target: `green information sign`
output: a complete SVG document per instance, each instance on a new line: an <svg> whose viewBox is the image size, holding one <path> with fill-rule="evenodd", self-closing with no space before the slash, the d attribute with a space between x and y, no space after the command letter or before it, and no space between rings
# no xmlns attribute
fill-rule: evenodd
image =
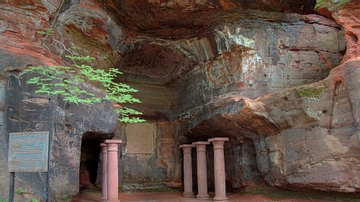
<svg viewBox="0 0 360 202"><path fill-rule="evenodd" d="M49 142L49 131L45 131L43 132L26 132L10 133L9 142L8 165L8 172L48 172L48 164Z"/></svg>

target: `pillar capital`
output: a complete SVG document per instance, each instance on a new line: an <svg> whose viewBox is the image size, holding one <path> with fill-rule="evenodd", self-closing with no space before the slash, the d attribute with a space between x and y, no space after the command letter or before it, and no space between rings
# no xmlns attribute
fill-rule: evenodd
<svg viewBox="0 0 360 202"><path fill-rule="evenodd" d="M189 144L185 144L178 146L183 149L183 153L186 154L191 154L191 151L194 146L195 145Z"/></svg>
<svg viewBox="0 0 360 202"><path fill-rule="evenodd" d="M210 143L206 141L196 141L198 142L193 142L192 145L194 145L196 148L197 152L205 152L206 150L206 145L209 145Z"/></svg>
<svg viewBox="0 0 360 202"><path fill-rule="evenodd" d="M190 144L183 144L178 147L180 148L191 148L195 146L191 144Z"/></svg>
<svg viewBox="0 0 360 202"><path fill-rule="evenodd" d="M122 140L112 140L108 139L104 141L104 143L109 144L121 144L122 142Z"/></svg>
<svg viewBox="0 0 360 202"><path fill-rule="evenodd" d="M214 137L216 138L212 138L208 139L208 142L222 142L229 141L229 138L227 137Z"/></svg>
<svg viewBox="0 0 360 202"><path fill-rule="evenodd" d="M107 144L103 143L100 144L101 149L101 153L104 154L108 153L107 152Z"/></svg>
<svg viewBox="0 0 360 202"><path fill-rule="evenodd" d="M198 142L194 142L191 144L196 146L197 145L207 145L211 143L207 141L196 141Z"/></svg>

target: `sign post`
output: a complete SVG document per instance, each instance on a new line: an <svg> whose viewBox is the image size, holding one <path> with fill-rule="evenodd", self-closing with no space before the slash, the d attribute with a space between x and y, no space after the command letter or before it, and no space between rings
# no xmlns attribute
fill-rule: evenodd
<svg viewBox="0 0 360 202"><path fill-rule="evenodd" d="M14 184L15 180L15 174L14 172L10 172L10 178L9 193L9 202L13 202L14 200L14 193L15 185L14 187L15 183Z"/></svg>
<svg viewBox="0 0 360 202"><path fill-rule="evenodd" d="M10 180L9 201L13 202L15 182L15 172L48 172L49 164L49 131L42 132L24 132L10 133L9 136L8 168L8 170L10 173ZM44 201L47 201L47 194L48 180L49 179L45 179L44 192ZM46 173L46 178L49 176Z"/></svg>

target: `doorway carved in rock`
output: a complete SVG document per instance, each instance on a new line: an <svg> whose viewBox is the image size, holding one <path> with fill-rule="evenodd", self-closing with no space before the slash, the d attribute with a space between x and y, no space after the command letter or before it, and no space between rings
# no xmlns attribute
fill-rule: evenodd
<svg viewBox="0 0 360 202"><path fill-rule="evenodd" d="M98 178L99 173L101 176L101 169L100 148L100 144L106 140L104 139L109 139L113 137L113 135L91 132L88 131L84 133L82 137L81 148L80 164L79 175L79 188L82 189L91 188L95 186Z"/></svg>

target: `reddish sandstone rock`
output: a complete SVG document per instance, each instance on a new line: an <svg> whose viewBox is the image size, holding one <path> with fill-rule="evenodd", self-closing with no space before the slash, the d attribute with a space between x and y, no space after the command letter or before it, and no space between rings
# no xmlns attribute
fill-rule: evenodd
<svg viewBox="0 0 360 202"><path fill-rule="evenodd" d="M345 37L347 48L347 50L343 60L343 62L357 58L360 56L360 31L358 27L358 25L360 21L360 5L351 5L347 6L333 14L334 19L343 27L344 27L345 33Z"/></svg>

